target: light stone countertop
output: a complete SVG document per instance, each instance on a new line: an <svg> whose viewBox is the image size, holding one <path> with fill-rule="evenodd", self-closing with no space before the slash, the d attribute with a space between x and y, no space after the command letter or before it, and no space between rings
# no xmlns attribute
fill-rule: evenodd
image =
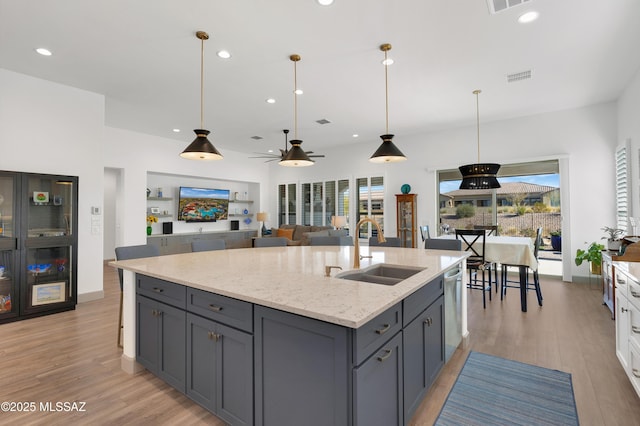
<svg viewBox="0 0 640 426"><path fill-rule="evenodd" d="M467 253L457 252L387 247L360 247L361 255L373 255L360 261L361 268L381 263L424 267L424 270L394 285L390 286L335 278L336 273L352 270L354 246L292 246L288 247L252 248L189 253L139 259L109 262L109 265L245 301L304 316L356 329L408 296L440 274L453 267L467 257ZM330 277L325 277L325 265L341 266L343 271L333 269Z"/></svg>

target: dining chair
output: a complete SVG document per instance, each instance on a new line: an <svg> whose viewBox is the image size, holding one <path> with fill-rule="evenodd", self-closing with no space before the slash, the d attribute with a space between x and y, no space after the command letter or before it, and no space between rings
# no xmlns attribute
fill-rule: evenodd
<svg viewBox="0 0 640 426"><path fill-rule="evenodd" d="M288 238L284 237L263 237L261 238L256 238L253 243L255 248L266 247L276 247L287 246Z"/></svg>
<svg viewBox="0 0 640 426"><path fill-rule="evenodd" d="M473 289L481 290L483 295L483 308L486 308L486 292L489 292L489 300L492 300L491 290L492 284L492 274L493 264L485 260L485 250L486 234L485 230L468 230L456 229L456 239L460 240L463 247L463 251L467 251L472 254L467 258L467 268L469 272L468 288ZM481 273L482 278L481 283L478 283L478 274ZM486 279L485 272L488 272L488 282Z"/></svg>
<svg viewBox="0 0 640 426"><path fill-rule="evenodd" d="M396 237L385 237L386 242L382 243L379 243L377 237L370 237L369 240L369 246L378 246L397 247L401 247L401 242L400 238Z"/></svg>
<svg viewBox="0 0 640 426"><path fill-rule="evenodd" d="M115 248L116 260L125 260L149 257L160 256L159 246L145 244L145 245L124 246ZM120 289L119 318L117 343L118 347L122 347L121 338L122 340L123 318L123 273L122 269L118 268L118 274Z"/></svg>
<svg viewBox="0 0 640 426"><path fill-rule="evenodd" d="M429 227L428 225L423 225L421 226L420 227L421 237L423 241L424 241L431 238L430 236Z"/></svg>
<svg viewBox="0 0 640 426"><path fill-rule="evenodd" d="M473 229L478 230L485 230L487 236L492 236L490 235L497 236L498 234L498 225L475 225L474 224Z"/></svg>
<svg viewBox="0 0 640 426"><path fill-rule="evenodd" d="M349 236L318 236L316 237L311 237L309 240L311 246L353 246L353 239Z"/></svg>
<svg viewBox="0 0 640 426"><path fill-rule="evenodd" d="M219 238L214 239L204 240L196 240L191 242L191 246L192 252L197 252L219 250L224 250L226 247L225 240Z"/></svg>
<svg viewBox="0 0 640 426"><path fill-rule="evenodd" d="M462 251L462 241L459 239L448 239L430 238L425 240L425 249L444 250L449 250Z"/></svg>
<svg viewBox="0 0 640 426"><path fill-rule="evenodd" d="M521 267L518 265L508 265L502 264L501 275L501 301L505 297L507 288L516 288L520 289L520 280L508 280L508 267ZM535 290L539 306L543 306L543 299L539 279L538 268L532 271L533 279L533 283L529 283L529 272L532 268L527 267L526 287L526 291ZM538 260L540 247L542 243L542 229L541 227L537 229L534 245L534 256L537 262Z"/></svg>

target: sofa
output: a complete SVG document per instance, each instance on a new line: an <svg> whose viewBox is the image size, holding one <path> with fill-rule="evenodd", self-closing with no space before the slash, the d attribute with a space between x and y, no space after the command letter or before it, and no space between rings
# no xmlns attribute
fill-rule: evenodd
<svg viewBox="0 0 640 426"><path fill-rule="evenodd" d="M296 225L282 225L278 228L272 228L270 237L286 237L288 240L287 245L291 246L304 245L310 245L310 237L343 236L347 236L347 230L337 230L330 226L318 226Z"/></svg>

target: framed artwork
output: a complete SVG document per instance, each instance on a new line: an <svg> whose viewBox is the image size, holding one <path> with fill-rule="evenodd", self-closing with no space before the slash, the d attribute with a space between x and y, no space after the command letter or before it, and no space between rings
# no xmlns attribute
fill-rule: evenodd
<svg viewBox="0 0 640 426"><path fill-rule="evenodd" d="M44 305L53 303L64 302L66 299L66 281L60 281L62 282L57 282L33 285L32 290L32 306Z"/></svg>

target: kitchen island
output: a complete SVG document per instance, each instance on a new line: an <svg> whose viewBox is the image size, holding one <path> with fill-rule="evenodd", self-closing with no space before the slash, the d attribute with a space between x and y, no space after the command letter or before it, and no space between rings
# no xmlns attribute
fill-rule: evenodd
<svg viewBox="0 0 640 426"><path fill-rule="evenodd" d="M133 372L138 361L169 383L231 424L404 424L408 421L444 362L442 343L444 330L442 297L443 273L465 265L466 253L383 247L362 247L361 268L383 263L424 268L420 272L391 286L336 278L336 269L326 276L326 266L338 266L345 272L353 268L353 247L326 246L322 247L282 247L201 252L115 262L110 264L124 269L124 335L123 370ZM462 334L466 335L466 299L462 291ZM429 362L417 359L426 356Z"/></svg>

